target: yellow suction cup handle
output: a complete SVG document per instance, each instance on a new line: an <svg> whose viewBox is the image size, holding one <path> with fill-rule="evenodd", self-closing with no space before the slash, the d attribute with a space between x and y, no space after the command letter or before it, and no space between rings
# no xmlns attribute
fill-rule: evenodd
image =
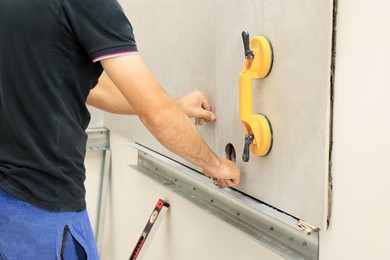
<svg viewBox="0 0 390 260"><path fill-rule="evenodd" d="M247 133L248 134L253 134L254 138L250 145L250 151L258 156L264 156L268 155L272 147L272 141L273 141L271 125L268 119L264 115L252 114L252 79L259 78L264 78L268 76L272 68L273 60L273 52L272 47L268 39L264 36L255 36L249 41L249 33L243 32L243 37L246 59L239 80L239 115ZM248 154L242 157L250 159ZM244 151L249 151L249 149L244 149Z"/></svg>

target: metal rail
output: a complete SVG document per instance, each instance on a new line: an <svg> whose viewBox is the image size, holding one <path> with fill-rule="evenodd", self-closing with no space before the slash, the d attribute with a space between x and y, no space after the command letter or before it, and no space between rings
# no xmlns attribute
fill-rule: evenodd
<svg viewBox="0 0 390 260"><path fill-rule="evenodd" d="M138 151L138 165L129 166L149 177L166 188L181 196L210 214L224 221L230 225L276 253L287 259L318 259L319 245L319 236L318 229L306 225L302 221L248 196L232 188L219 188L215 187L210 179L197 171L151 150L139 144L133 144Z"/></svg>
<svg viewBox="0 0 390 260"><path fill-rule="evenodd" d="M111 163L111 154L109 138L109 130L105 128L91 128L86 131L88 135L87 146L87 151L91 151L98 150L102 151L102 157L101 172L99 193L97 215L97 219L95 229L95 235L98 251L100 255L101 253L103 242L103 236L105 216L106 203L108 192L109 179Z"/></svg>

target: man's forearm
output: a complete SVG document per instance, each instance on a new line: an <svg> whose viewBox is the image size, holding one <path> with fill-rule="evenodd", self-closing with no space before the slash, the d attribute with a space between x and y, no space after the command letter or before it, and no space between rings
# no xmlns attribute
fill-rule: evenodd
<svg viewBox="0 0 390 260"><path fill-rule="evenodd" d="M133 115L135 114L134 108L130 105L122 94L112 81L106 76L102 75L99 79L98 83L90 92L86 102L87 104L102 110L108 112L116 114Z"/></svg>
<svg viewBox="0 0 390 260"><path fill-rule="evenodd" d="M213 153L195 127L183 112L179 105L174 102L172 102L168 109L164 110L164 112L158 114L158 118L152 121L146 120L142 117L140 117L143 122L150 132L152 132L158 141L171 151L179 155L185 159L205 169L205 174L209 175L213 173L215 168L220 164L219 158Z"/></svg>

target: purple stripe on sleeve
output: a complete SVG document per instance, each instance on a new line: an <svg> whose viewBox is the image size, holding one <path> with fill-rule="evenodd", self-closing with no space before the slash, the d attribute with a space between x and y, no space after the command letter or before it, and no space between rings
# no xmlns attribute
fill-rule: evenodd
<svg viewBox="0 0 390 260"><path fill-rule="evenodd" d="M139 54L139 52L137 51L126 51L124 52L119 52L106 54L98 56L91 60L94 62L95 62L105 59L115 57L134 54Z"/></svg>

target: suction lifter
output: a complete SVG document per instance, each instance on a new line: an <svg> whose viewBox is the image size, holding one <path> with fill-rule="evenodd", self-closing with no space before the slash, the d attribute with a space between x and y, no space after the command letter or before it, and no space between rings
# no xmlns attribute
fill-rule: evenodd
<svg viewBox="0 0 390 260"><path fill-rule="evenodd" d="M258 156L265 156L269 154L271 150L273 141L273 137L271 125L266 116L259 114L252 114L252 79L261 79L267 77L272 69L273 59L273 51L269 40L263 35L253 37L249 42L249 32L242 32L242 37L244 45L245 55L245 62L239 78L239 115L246 132L245 144L243 156L243 161L249 161L249 150L254 154Z"/></svg>

